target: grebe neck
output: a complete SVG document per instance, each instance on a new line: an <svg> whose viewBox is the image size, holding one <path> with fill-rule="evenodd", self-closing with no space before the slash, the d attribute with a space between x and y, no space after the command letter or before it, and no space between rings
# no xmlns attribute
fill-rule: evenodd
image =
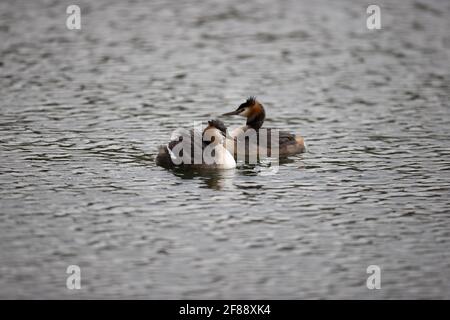
<svg viewBox="0 0 450 320"><path fill-rule="evenodd" d="M254 107L254 109L249 115L246 122L246 125L250 128L257 130L262 127L263 124L265 119L265 111L262 105L258 104L258 105Z"/></svg>

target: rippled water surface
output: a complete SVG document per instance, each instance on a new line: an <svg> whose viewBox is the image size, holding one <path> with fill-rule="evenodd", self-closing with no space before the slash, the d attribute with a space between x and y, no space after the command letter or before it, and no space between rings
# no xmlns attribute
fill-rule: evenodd
<svg viewBox="0 0 450 320"><path fill-rule="evenodd" d="M365 1L218 1L77 1L82 10L82 30L67 31L65 9L73 1L0 1L0 298L15 298L450 298L450 75L450 1L378 1L382 11L382 30L367 31ZM302 134L310 150L282 164L277 175L263 176L257 167L245 166L215 174L167 171L154 165L156 149L179 126L188 127L236 108L248 95L257 95L269 114L265 125ZM81 266L82 290L66 290L66 267L72 263ZM366 289L366 267L373 264L382 268L382 290ZM242 119L228 118L222 120L232 127L242 124Z"/></svg>

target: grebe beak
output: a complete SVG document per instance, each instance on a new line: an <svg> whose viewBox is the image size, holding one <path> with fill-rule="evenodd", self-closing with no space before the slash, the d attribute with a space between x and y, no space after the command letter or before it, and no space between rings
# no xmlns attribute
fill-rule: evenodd
<svg viewBox="0 0 450 320"><path fill-rule="evenodd" d="M236 110L234 111L222 114L222 116L238 115L238 114L242 112L242 110Z"/></svg>

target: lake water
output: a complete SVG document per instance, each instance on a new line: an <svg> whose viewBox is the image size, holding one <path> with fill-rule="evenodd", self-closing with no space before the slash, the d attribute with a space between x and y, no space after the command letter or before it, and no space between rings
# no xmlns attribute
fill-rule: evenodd
<svg viewBox="0 0 450 320"><path fill-rule="evenodd" d="M221 1L75 1L81 8L82 30L66 29L66 7L74 1L0 1L0 298L192 298L270 298L274 299L329 298L450 298L450 1L380 1L382 30L366 29L366 1L293 1ZM213 174L168 171L154 164L157 147L167 141L175 127L192 127L194 121L205 121L235 108L252 94L265 105L268 117L264 125L302 134L310 149L282 164L277 175L265 176L256 167L239 165L237 169ZM78 265L81 269L81 290L66 289L67 265ZM381 267L381 290L369 290L366 286L368 265ZM231 128L243 124L241 117L223 119Z"/></svg>

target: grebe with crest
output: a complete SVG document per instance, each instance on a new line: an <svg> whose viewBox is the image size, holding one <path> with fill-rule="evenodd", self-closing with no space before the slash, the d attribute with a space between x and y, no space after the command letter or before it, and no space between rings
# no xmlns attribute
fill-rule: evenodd
<svg viewBox="0 0 450 320"><path fill-rule="evenodd" d="M240 134L245 134L248 130L253 129L256 134L257 142L256 151L260 152L262 147L260 144L261 137L260 136L260 132L264 132L267 136L265 137L267 142L265 146L265 151L270 155L272 147L276 144L271 143L271 131L276 129L270 128L262 128L266 130L260 130L264 122L266 114L263 105L257 101L255 97L250 97L234 111L223 114L223 116L238 115L246 118L246 124L242 127L234 129L230 135L234 141L234 147L228 149L234 151L235 157L237 153L236 140ZM278 152L279 156L287 156L305 152L306 148L304 140L301 136L284 131L278 131L279 142L278 145ZM250 149L248 146L245 152L248 153ZM231 141L227 141L229 146Z"/></svg>

